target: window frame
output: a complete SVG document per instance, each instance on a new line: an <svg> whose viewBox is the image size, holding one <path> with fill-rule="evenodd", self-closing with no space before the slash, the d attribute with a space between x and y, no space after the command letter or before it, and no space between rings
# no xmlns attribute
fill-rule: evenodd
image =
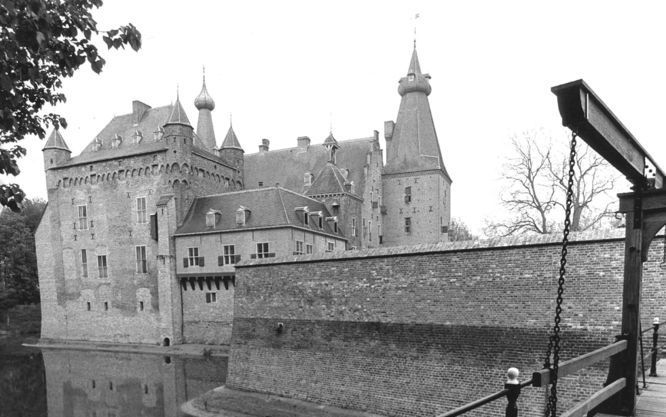
<svg viewBox="0 0 666 417"><path fill-rule="evenodd" d="M140 197L136 197L135 202L136 200L136 220L138 224L145 224L148 222L147 219L147 199L144 195ZM143 204L143 207L141 208L139 203L141 200Z"/></svg>
<svg viewBox="0 0 666 417"><path fill-rule="evenodd" d="M411 233L412 231L412 218L410 217L404 217L404 229L405 233Z"/></svg>
<svg viewBox="0 0 666 417"><path fill-rule="evenodd" d="M223 265L233 265L236 263L235 244L231 244L227 245L223 245Z"/></svg>
<svg viewBox="0 0 666 417"><path fill-rule="evenodd" d="M256 245L256 258L259 259L265 258L268 253L270 253L270 249L269 242L258 242Z"/></svg>
<svg viewBox="0 0 666 417"><path fill-rule="evenodd" d="M295 243L295 248L294 255L303 255L304 253L304 242L300 240L296 240Z"/></svg>
<svg viewBox="0 0 666 417"><path fill-rule="evenodd" d="M213 303L217 303L217 296L216 298L217 293L215 292L206 292L205 295L205 299L207 304Z"/></svg>
<svg viewBox="0 0 666 417"><path fill-rule="evenodd" d="M107 255L105 254L99 254L98 256L97 254L98 276L100 278L108 278L108 262Z"/></svg>
<svg viewBox="0 0 666 417"><path fill-rule="evenodd" d="M148 272L147 267L147 250L145 245L136 245L135 247L136 273L145 274ZM140 254L142 256L140 259Z"/></svg>
<svg viewBox="0 0 666 417"><path fill-rule="evenodd" d="M188 247L187 250L188 250L187 255L188 262L188 266L198 266L199 264L199 256L198 247Z"/></svg>
<svg viewBox="0 0 666 417"><path fill-rule="evenodd" d="M82 204L84 205L77 205L78 225L77 223L78 229L79 230L88 230L88 223L87 218L88 220L87 211L87 204ZM80 209L83 209L83 216L82 214L82 210Z"/></svg>
<svg viewBox="0 0 666 417"><path fill-rule="evenodd" d="M81 265L82 271L82 278L88 278L88 270L87 253L87 249L81 249L80 254Z"/></svg>

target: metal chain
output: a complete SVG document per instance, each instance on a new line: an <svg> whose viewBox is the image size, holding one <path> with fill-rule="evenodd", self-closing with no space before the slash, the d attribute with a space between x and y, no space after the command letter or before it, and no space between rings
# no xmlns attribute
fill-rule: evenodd
<svg viewBox="0 0 666 417"><path fill-rule="evenodd" d="M574 172L576 155L576 142L577 136L575 132L572 133L570 148L568 180L566 198L565 215L561 256L560 262L558 286L556 302L555 317L553 331L549 338L546 356L544 363L544 368L551 368L551 389L545 413L546 417L556 417L557 405L557 387L558 377L560 342L560 327L566 268L568 248L568 239L571 223L570 219L573 200ZM551 354L553 359L552 368L550 362Z"/></svg>

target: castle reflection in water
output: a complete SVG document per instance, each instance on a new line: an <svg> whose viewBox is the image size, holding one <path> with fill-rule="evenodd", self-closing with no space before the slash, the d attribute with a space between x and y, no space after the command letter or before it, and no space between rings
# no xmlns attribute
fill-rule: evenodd
<svg viewBox="0 0 666 417"><path fill-rule="evenodd" d="M184 415L180 410L180 405L207 391L224 384L227 372L227 358L211 358L165 357L156 355L44 349L42 353L45 368L48 417L132 417L139 416L162 417L179 417Z"/></svg>

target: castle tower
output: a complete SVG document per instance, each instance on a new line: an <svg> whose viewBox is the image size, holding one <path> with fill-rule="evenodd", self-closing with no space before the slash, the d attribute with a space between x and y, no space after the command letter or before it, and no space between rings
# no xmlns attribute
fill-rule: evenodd
<svg viewBox="0 0 666 417"><path fill-rule="evenodd" d="M214 153L216 146L216 142L211 113L216 104L208 92L205 81L205 72L203 78L202 90L201 91L194 101L194 105L199 111L197 127L197 135L207 150Z"/></svg>
<svg viewBox="0 0 666 417"><path fill-rule="evenodd" d="M387 160L382 177L384 200L385 206L383 243L387 245L399 245L423 243L434 243L448 240L448 227L450 219L450 190L451 180L444 165L428 99L432 89L429 82L430 75L422 73L416 50L414 47L407 75L400 79L398 90L401 100L396 122L385 122L385 135L387 146Z"/></svg>
<svg viewBox="0 0 666 417"><path fill-rule="evenodd" d="M305 194L324 203L348 239L348 248L361 248L361 238L351 233L354 227L353 222L362 217L362 198L352 192L351 184L341 169L336 163L336 152L341 148L331 132L322 144L328 153L328 160L325 166L317 173L314 181Z"/></svg>
<svg viewBox="0 0 666 417"><path fill-rule="evenodd" d="M219 156L228 164L236 169L237 177L235 178L236 184L235 188L242 188L244 169L244 151L241 146L231 124L219 151ZM238 184L242 184L239 187Z"/></svg>
<svg viewBox="0 0 666 417"><path fill-rule="evenodd" d="M54 128L50 134L44 147L42 150L43 154L44 166L46 173L47 185L47 189L53 188L56 184L52 183L55 177L49 174L49 169L60 165L69 160L71 156L71 152L62 136L57 128Z"/></svg>

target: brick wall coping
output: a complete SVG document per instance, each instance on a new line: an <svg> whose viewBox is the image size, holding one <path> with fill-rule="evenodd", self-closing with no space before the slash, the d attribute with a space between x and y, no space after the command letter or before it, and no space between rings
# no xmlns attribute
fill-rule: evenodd
<svg viewBox="0 0 666 417"><path fill-rule="evenodd" d="M294 255L272 258L244 260L234 266L237 268L278 264L303 263L325 261L384 257L414 255L434 253L497 249L504 249L529 246L561 245L562 236L560 233L545 235L525 235L477 240L450 242L442 242L434 244L425 244L405 246L386 247L369 249L338 251L307 255ZM579 244L603 241L624 240L625 230L621 229L608 229L573 233L569 234L569 241L574 244Z"/></svg>

